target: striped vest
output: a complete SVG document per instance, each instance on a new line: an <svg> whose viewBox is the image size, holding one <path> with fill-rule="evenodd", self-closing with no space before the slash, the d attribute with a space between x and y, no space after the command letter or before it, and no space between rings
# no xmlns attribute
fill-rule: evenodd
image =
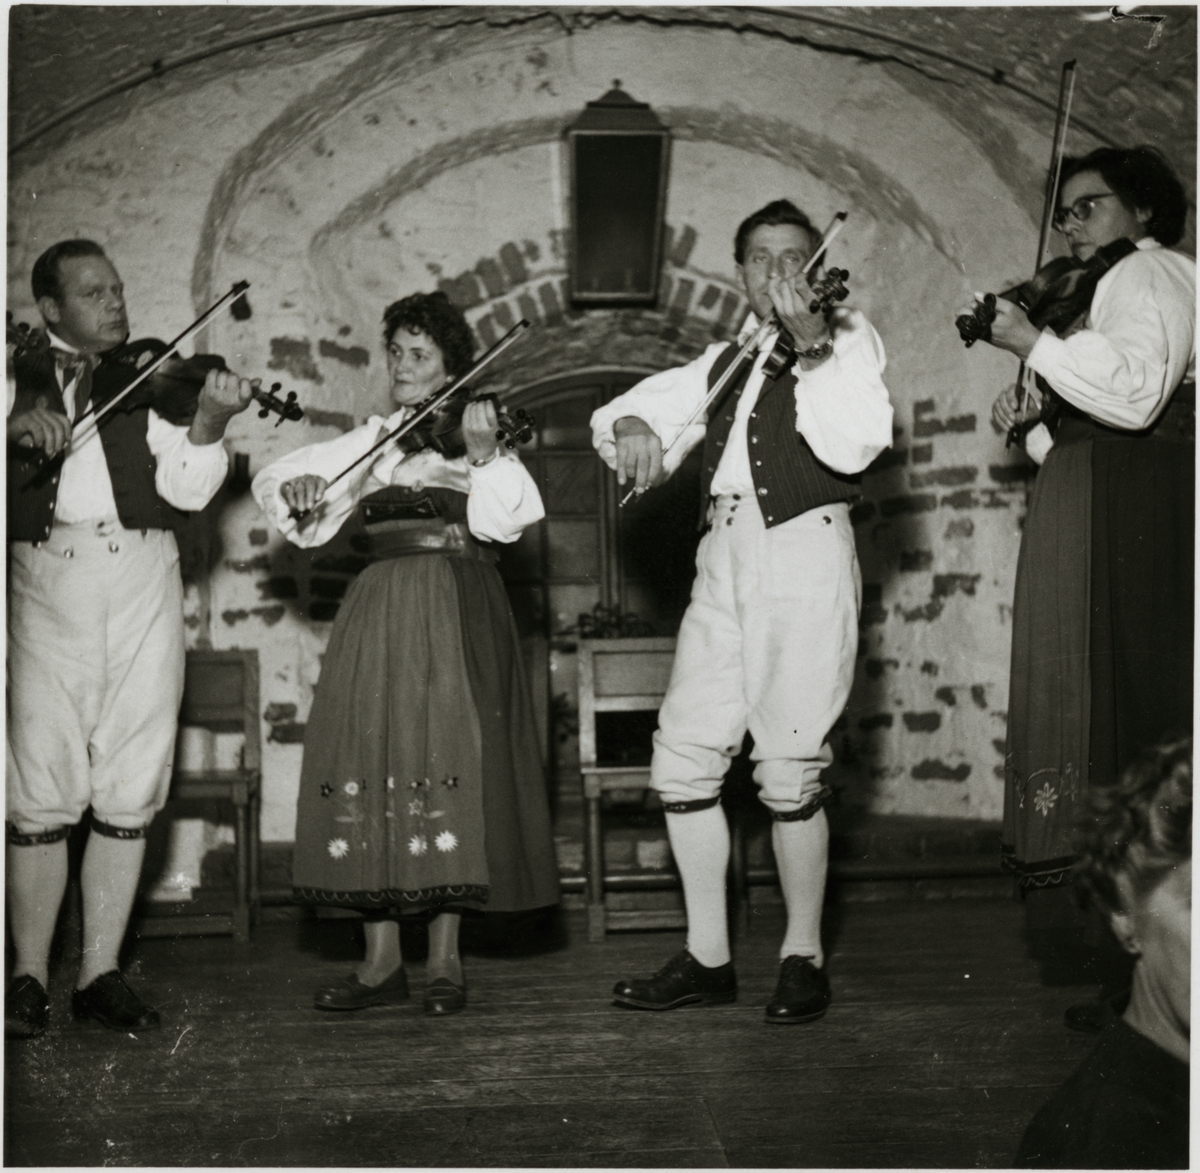
<svg viewBox="0 0 1200 1173"><path fill-rule="evenodd" d="M861 495L860 476L837 473L820 462L803 436L796 429L795 400L796 377L789 368L775 380L765 380L748 422L747 444L755 493L766 526L770 528L821 505L857 499ZM732 427L737 405L752 366L747 362L746 369L711 409L704 442L701 478L701 526L704 524L713 477ZM710 389L736 356L738 346L731 344L720 354L709 373Z"/></svg>

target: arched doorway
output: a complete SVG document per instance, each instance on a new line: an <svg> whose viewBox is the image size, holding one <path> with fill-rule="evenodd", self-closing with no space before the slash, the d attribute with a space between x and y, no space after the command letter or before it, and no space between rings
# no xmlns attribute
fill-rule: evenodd
<svg viewBox="0 0 1200 1173"><path fill-rule="evenodd" d="M674 635L688 600L698 539L699 452L692 453L677 474L665 485L620 509L617 480L593 451L589 421L594 410L650 372L597 367L543 381L506 396L507 406L525 408L535 416L534 439L518 451L541 490L547 517L502 551L500 566L533 671L534 691L548 745L548 760L557 780L574 786L578 780L576 647L581 627L601 609L604 622L620 619L633 631L659 635Z"/></svg>

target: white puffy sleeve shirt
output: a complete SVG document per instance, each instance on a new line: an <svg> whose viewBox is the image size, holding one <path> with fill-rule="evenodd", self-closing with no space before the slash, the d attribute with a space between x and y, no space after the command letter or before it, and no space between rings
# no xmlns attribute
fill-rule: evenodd
<svg viewBox="0 0 1200 1173"><path fill-rule="evenodd" d="M1146 237L1137 243L1137 250L1114 265L1098 282L1084 328L1062 340L1045 330L1028 356L1027 365L1041 375L1061 397L1102 424L1133 431L1147 427L1158 418L1179 382L1195 378L1195 261Z"/></svg>
<svg viewBox="0 0 1200 1173"><path fill-rule="evenodd" d="M795 378L796 427L822 462L846 476L858 473L891 444L893 412L882 375L887 360L881 338L862 313L845 308L836 313L832 356L809 372L793 366ZM681 429L708 394L708 374L726 344L712 344L692 363L650 376L597 410L591 418L593 443L601 458L612 468L617 463L613 428L618 418L638 416L656 433L665 450L664 468L668 475L676 471L688 454L704 439L703 416L681 435ZM742 398L748 409L757 399L763 383L762 365L773 347L776 335L770 334L756 358ZM745 449L745 417L740 411L729 446ZM738 338L742 344L759 326L752 313ZM750 484L748 458L743 479Z"/></svg>
<svg viewBox="0 0 1200 1173"><path fill-rule="evenodd" d="M313 474L331 482L345 468L367 452L385 434L403 423L407 408L387 417L371 416L366 423L337 438L298 449L261 470L252 483L252 495L272 524L292 543L305 548L323 545L337 533L360 499L390 485L418 488L447 488L467 493L467 522L470 532L480 540L514 543L526 527L544 517L544 508L537 486L517 455L507 449L483 467L473 467L465 456L449 460L429 450L408 455L392 444L329 487L323 500L301 526L292 518L279 490L284 483L304 474Z"/></svg>

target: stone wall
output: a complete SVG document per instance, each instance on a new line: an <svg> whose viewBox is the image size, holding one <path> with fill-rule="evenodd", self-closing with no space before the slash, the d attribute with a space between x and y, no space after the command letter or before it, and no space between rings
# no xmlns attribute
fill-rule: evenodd
<svg viewBox="0 0 1200 1173"><path fill-rule="evenodd" d="M730 239L738 219L768 200L786 194L823 224L839 208L851 214L832 259L851 271L852 298L883 335L896 417L895 445L870 469L854 516L865 587L862 648L853 696L834 738L846 800L879 811L998 818L1007 693L1012 579L1031 468L1006 450L987 420L993 395L1015 376L1015 362L982 346L965 352L952 326L953 310L977 288L1002 288L1029 275L1054 115L1045 105L911 45L1003 72L1055 100L1059 49L1087 48L1079 105L1089 126L1154 132L1189 177L1194 155L1194 12L1174 8L1157 58L1144 28L1070 23L1060 10L426 9L279 36L160 73L35 137L9 159L9 304L19 318L32 316L27 281L33 258L55 238L88 234L105 243L127 283L135 334L171 336L235 280L250 279L249 317L218 322L200 342L242 370L298 391L308 419L276 428L250 412L234 421L227 442L252 474L286 450L336 435L387 403L377 324L384 303L415 290L442 287L465 309L484 345L523 315L536 328L497 363L490 382L507 391L591 367L645 371L684 361L737 328L745 308L734 275ZM290 840L304 727L332 615L362 556L347 537L314 554L282 544L236 481L189 531L188 632L197 644L258 647L262 663L266 839ZM567 173L562 130L616 78L673 132L662 294L652 310L575 311L566 298ZM13 10L14 127L25 132L50 118L48 53L58 15L40 7ZM129 10L80 10L103 62L119 73L118 43ZM220 10L232 38L310 10ZM1077 126L1071 149L1087 149L1100 139ZM163 9L185 24L208 10Z"/></svg>

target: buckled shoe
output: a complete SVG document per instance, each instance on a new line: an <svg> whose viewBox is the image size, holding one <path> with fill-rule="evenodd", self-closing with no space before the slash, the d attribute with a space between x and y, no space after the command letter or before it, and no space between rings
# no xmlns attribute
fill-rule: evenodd
<svg viewBox="0 0 1200 1173"><path fill-rule="evenodd" d="M32 1038L44 1033L49 1024L49 1002L47 993L39 980L29 974L23 974L12 981L6 992L5 1015L5 1037L9 1039Z"/></svg>
<svg viewBox="0 0 1200 1173"><path fill-rule="evenodd" d="M74 990L72 997L72 1010L76 1019L91 1019L110 1029L134 1033L159 1029L161 1022L158 1012L144 1003L132 990L117 969L101 975L82 990Z"/></svg>
<svg viewBox="0 0 1200 1173"><path fill-rule="evenodd" d="M319 988L314 995L314 1008L333 1011L350 1011L385 1003L406 1001L409 997L409 988L405 969L401 966L383 981L376 986L368 986L359 981L356 975L352 974L331 986Z"/></svg>
<svg viewBox="0 0 1200 1173"><path fill-rule="evenodd" d="M825 971L814 966L809 958L791 955L783 959L774 996L765 1009L765 1020L770 1023L790 1024L811 1022L823 1016L831 1000L831 989Z"/></svg>
<svg viewBox="0 0 1200 1173"><path fill-rule="evenodd" d="M687 1005L713 1005L735 1002L737 995L736 977L732 962L716 967L704 967L685 949L671 958L664 967L648 979L623 980L614 985L613 998L618 1006L648 1010L667 1010Z"/></svg>

